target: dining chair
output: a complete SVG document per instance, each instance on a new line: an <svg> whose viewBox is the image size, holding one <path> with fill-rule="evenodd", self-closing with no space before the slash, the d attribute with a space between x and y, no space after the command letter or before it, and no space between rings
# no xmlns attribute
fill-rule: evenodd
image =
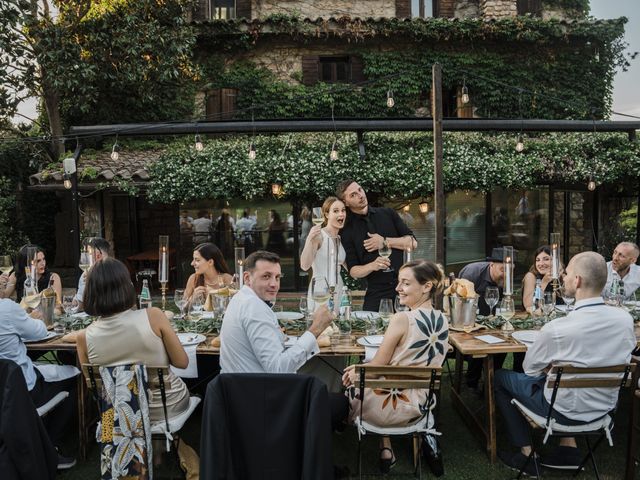
<svg viewBox="0 0 640 480"><path fill-rule="evenodd" d="M355 369L359 377L359 389L361 393L360 413L356 418L355 423L358 433L358 476L362 479L362 440L365 435L372 434L383 436L402 436L411 435L413 440L413 455L414 475L422 479L422 465L420 452L421 440L421 435L441 435L434 427L435 421L432 411L434 399L441 386L442 367L394 366L374 366L366 365L356 365ZM401 427L384 427L372 424L363 419L362 413L366 395L366 388L373 389L398 390L407 389L422 389L427 390L427 398L423 415L413 424Z"/></svg>
<svg viewBox="0 0 640 480"><path fill-rule="evenodd" d="M590 459L596 478L600 478L593 452L606 437L610 446L614 446L611 433L613 429L615 415L623 389L632 385L632 374L635 369L636 364L624 364L613 366L603 367L583 368L565 365L554 366L549 370L546 388L552 388L551 399L547 415L538 415L526 407L516 399L510 400L525 418L529 424L532 450L526 461L522 466L518 474L519 479L522 475L524 470L530 461L534 462L538 479L541 471L536 454L536 447L533 441L533 430L541 430L545 432L542 443L546 444L550 437L584 437L588 452L575 471L577 475ZM553 409L559 389L573 389L575 388L587 388L592 389L599 388L616 389L618 396L616 403L613 409L602 417L587 423L576 425L566 425L560 423L552 417ZM595 442L592 446L590 437L595 437Z"/></svg>

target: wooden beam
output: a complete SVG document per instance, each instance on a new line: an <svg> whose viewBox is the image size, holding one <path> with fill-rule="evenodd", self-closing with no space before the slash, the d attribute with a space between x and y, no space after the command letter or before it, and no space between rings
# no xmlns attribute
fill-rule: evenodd
<svg viewBox="0 0 640 480"><path fill-rule="evenodd" d="M442 134L443 130L442 105L442 70L440 65L436 63L432 68L432 106L433 128L434 156L434 188L435 220L435 256L436 262L446 268L445 261L445 198L443 182L442 161L443 163L443 141Z"/></svg>

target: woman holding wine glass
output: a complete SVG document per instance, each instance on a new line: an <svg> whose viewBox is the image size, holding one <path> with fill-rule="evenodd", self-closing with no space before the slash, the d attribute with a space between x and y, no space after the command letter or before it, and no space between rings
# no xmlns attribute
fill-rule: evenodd
<svg viewBox="0 0 640 480"><path fill-rule="evenodd" d="M525 275L522 282L522 289L523 293L522 300L523 305L526 310L531 313L538 310L539 307L534 306L534 297L537 280L541 281L541 301L543 292L553 292L552 264L551 250L548 245L542 245L534 252L534 261L529 270ZM559 304L565 304L561 299L557 299ZM560 273L562 276L563 270L561 265Z"/></svg>
<svg viewBox="0 0 640 480"><path fill-rule="evenodd" d="M13 269L13 265L12 260L10 255L4 255L0 257L0 298L6 298L10 295L7 295L7 287L9 283L9 276Z"/></svg>
<svg viewBox="0 0 640 480"><path fill-rule="evenodd" d="M331 196L324 201L320 212L316 211L319 207L313 208L313 219L314 225L309 232L300 258L301 268L306 271L312 268L312 278L323 277L328 280L330 271L329 264L329 250L331 239L338 236L346 218L346 205L336 197ZM308 307L310 312L314 311L316 306L313 299L311 281L308 293ZM342 279L338 270L335 286L335 292L339 297L343 288ZM343 266L346 255L344 249L340 243L338 254L338 265ZM334 312L338 311L340 302L334 300Z"/></svg>
<svg viewBox="0 0 640 480"><path fill-rule="evenodd" d="M191 263L195 271L189 278L185 287L183 297L187 302L191 302L193 298L199 297L204 302L209 291L219 289L232 283L233 278L221 252L217 246L209 242L198 244L193 252L193 259Z"/></svg>

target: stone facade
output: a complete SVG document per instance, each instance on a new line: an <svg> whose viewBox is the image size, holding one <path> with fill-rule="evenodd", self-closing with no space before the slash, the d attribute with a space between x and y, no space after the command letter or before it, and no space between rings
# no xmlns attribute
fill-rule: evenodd
<svg viewBox="0 0 640 480"><path fill-rule="evenodd" d="M345 16L365 18L370 17L388 17L392 18L396 16L396 6L394 0L356 0L347 2L340 0L252 0L251 11L252 18L264 18L273 14L297 15L303 18L307 17L314 19L320 17L340 17Z"/></svg>
<svg viewBox="0 0 640 480"><path fill-rule="evenodd" d="M484 18L491 19L498 19L517 16L517 4L516 0L480 0L480 10Z"/></svg>
<svg viewBox="0 0 640 480"><path fill-rule="evenodd" d="M480 7L479 0L461 0L456 2L454 14L455 18L463 19L468 18L476 18L480 16Z"/></svg>

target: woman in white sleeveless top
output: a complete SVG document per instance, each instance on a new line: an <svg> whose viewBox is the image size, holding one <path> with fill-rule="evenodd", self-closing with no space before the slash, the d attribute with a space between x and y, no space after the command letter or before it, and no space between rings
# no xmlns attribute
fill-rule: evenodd
<svg viewBox="0 0 640 480"><path fill-rule="evenodd" d="M324 219L323 227L317 225L312 227L307 237L301 256L301 268L307 272L311 267L313 271L312 278L323 276L329 281L329 245L331 237L337 237L344 224L346 217L346 208L343 202L336 197L329 197L323 202L322 211ZM338 271L334 302L334 311L338 312L343 283L339 271ZM339 269L344 263L346 255L344 249L340 243L338 254ZM315 310L315 304L312 299L310 281L308 293L308 305L311 312Z"/></svg>
<svg viewBox="0 0 640 480"><path fill-rule="evenodd" d="M84 308L87 313L99 317L85 331L79 332L77 340L77 351L81 362L108 366L132 364L144 364L150 366L167 366L172 365L179 368L186 368L189 362L186 354L167 318L160 309L131 310L136 302L136 294L127 269L122 262L112 258L107 258L97 262L90 271L86 283ZM189 392L183 381L170 371L165 381L167 402L167 413L170 418L185 411L189 405ZM165 420L159 388L151 389L149 397L149 409L152 422Z"/></svg>

